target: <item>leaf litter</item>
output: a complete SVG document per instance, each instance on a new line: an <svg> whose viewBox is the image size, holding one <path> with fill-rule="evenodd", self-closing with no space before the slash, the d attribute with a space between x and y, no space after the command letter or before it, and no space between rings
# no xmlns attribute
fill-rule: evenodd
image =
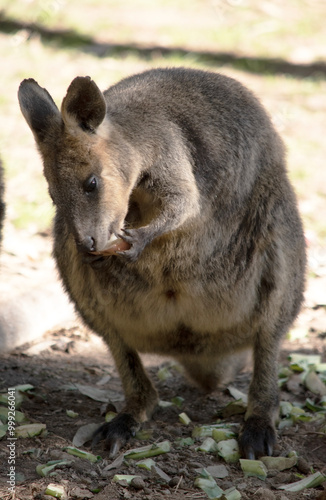
<svg viewBox="0 0 326 500"><path fill-rule="evenodd" d="M71 492L61 481L75 471L84 470L84 480L89 479L83 487L72 484L71 489L84 491L84 498L94 498L107 488L129 488L136 499L137 491L168 488L172 495L177 485L180 494L187 485L203 492L206 497L228 499L249 498L246 492L255 478L274 488L274 477L287 471L297 471L296 475L292 474L287 483L275 485L274 497L278 499L277 492L300 495L299 491L318 491L318 486L325 483L324 469L317 471L310 468L310 472L304 477L298 473L299 459L297 453L285 453L272 457L263 457L258 461L239 461L237 438L242 417L238 418L238 411L223 417L223 409L232 407L232 403L239 404L245 410L248 396L245 391L229 386L227 392L233 400L225 399L224 406L217 406L215 421L202 419L200 423L190 407L187 393L182 395L171 393L171 388L175 389L174 380L176 373L174 366L169 366L169 371L173 376L159 381L163 404L156 411L153 422L137 433L136 439L151 443L144 446L124 450L115 460L108 463L105 452L98 455L79 448L87 445L102 419L89 424L89 418L83 423L85 407L92 408L92 403L85 404L87 399L111 405L110 401L118 404L123 400L122 392L98 389L98 383L78 383L71 384L86 401L79 407L70 390L61 389L61 394L69 396L65 405L60 405L66 398L62 397L55 413L66 417L65 425L73 425L75 430L66 442L58 443L57 450L53 450L56 460L49 460L40 447L37 456L38 463L34 467L34 474L44 478L52 477L63 490L47 487L48 495L59 495L63 498ZM323 377L324 365L318 357L308 358L301 354L280 368L280 378L284 379L284 388L293 376L300 375L300 386L304 396L301 400L280 400L280 424L286 424L280 432L299 426L319 426L320 444L325 443L325 431L326 397L321 395L323 391L314 391L309 381L312 373L318 384L325 384ZM16 430L26 425L26 437L30 440L36 439L30 429L45 430L46 424L31 420L31 412L24 409L31 404L35 408L40 406L40 399L35 399L34 394L38 393L38 386L28 388L30 394L23 397L22 406L17 415L23 425L17 425ZM172 424L168 439L157 439L163 420ZM2 425L6 426L6 405L4 397L0 406ZM186 477L182 474L180 454L185 452L187 457L185 464ZM189 475L191 459L196 466ZM115 416L115 411L109 410L104 414ZM43 436L42 440L47 441L50 435ZM33 461L34 452L27 455ZM219 466L225 469L218 471Z"/></svg>

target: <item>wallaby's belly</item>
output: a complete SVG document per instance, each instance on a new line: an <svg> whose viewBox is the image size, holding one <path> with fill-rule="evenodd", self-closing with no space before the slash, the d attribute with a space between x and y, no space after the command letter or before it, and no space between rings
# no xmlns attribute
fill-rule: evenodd
<svg viewBox="0 0 326 500"><path fill-rule="evenodd" d="M130 267L122 268L118 257L113 257L109 266L95 270L82 266L79 278L72 278L71 272L62 274L68 276L70 293L83 317L90 326L105 338L109 339L110 331L115 330L129 346L139 351L175 356L188 354L193 355L214 356L241 348L251 343L251 324L256 299L256 287L233 287L232 291L226 288L222 295L218 277L208 282L205 276L197 273L196 277L183 281L166 280L160 272L160 267L155 263L155 271L147 269L142 272L132 272ZM71 270L70 264L66 263Z"/></svg>

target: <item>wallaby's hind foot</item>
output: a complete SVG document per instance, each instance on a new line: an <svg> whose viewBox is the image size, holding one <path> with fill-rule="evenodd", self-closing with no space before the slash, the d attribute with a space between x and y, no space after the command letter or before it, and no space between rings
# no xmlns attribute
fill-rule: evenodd
<svg viewBox="0 0 326 500"><path fill-rule="evenodd" d="M248 459L254 459L263 456L272 456L273 450L276 440L276 433L274 427L270 422L269 417L265 418L260 416L252 416L247 419L241 431L239 438L239 445L242 456Z"/></svg>
<svg viewBox="0 0 326 500"><path fill-rule="evenodd" d="M92 443L92 447L95 447L100 441L105 440L105 445L109 452L109 456L110 458L114 457L123 446L128 442L130 438L135 436L136 431L139 429L140 425L133 416L127 413L119 413L111 422L107 422L101 425L94 434Z"/></svg>
<svg viewBox="0 0 326 500"><path fill-rule="evenodd" d="M105 440L106 447L109 451L110 457L115 456L118 452L135 433L140 428L141 424L150 418L158 402L158 395L147 374L137 353L129 348L112 334L111 337L111 351L115 359L117 368L119 372L123 386L125 395L125 406L119 414L110 422L104 423L95 433L93 439L93 447L100 441Z"/></svg>

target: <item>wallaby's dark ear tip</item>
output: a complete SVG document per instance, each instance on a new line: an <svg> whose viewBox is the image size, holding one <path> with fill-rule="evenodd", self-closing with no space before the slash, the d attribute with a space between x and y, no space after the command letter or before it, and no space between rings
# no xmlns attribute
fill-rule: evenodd
<svg viewBox="0 0 326 500"><path fill-rule="evenodd" d="M31 90L32 88L37 89L41 89L38 83L33 78L23 79L19 86L18 91L18 97L22 96L25 92ZM43 90L45 90L46 89L42 89Z"/></svg>
<svg viewBox="0 0 326 500"><path fill-rule="evenodd" d="M38 85L38 83L34 80L36 79L31 78L27 78L21 81L23 82L20 83L20 87L25 86L27 84L34 84Z"/></svg>
<svg viewBox="0 0 326 500"><path fill-rule="evenodd" d="M47 90L39 86L37 82L32 78L22 80L18 90L18 97L19 103L22 113L31 129L37 141L43 141L50 126L61 121L59 110Z"/></svg>

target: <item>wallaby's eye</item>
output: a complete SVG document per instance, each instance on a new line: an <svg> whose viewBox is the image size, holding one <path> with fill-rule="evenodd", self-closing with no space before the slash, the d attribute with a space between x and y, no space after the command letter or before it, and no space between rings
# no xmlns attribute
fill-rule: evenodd
<svg viewBox="0 0 326 500"><path fill-rule="evenodd" d="M86 194L94 192L97 189L98 185L98 181L96 176L92 175L84 182L84 186L83 187Z"/></svg>

